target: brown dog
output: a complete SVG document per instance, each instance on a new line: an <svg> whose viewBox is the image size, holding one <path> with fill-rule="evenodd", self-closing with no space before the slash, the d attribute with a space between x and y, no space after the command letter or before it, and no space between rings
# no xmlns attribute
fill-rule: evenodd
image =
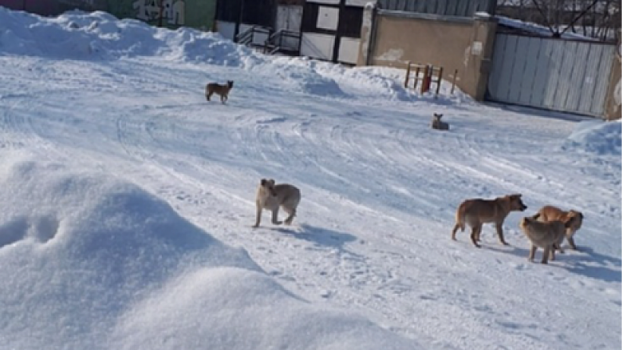
<svg viewBox="0 0 623 350"><path fill-rule="evenodd" d="M296 210L301 198L301 194L299 189L292 185L286 184L281 184L275 185L275 180L271 179L261 179L256 195L256 221L254 227L258 227L261 220L262 209L272 210L272 223L276 225L283 224L278 219L279 207L283 208L289 215L284 222L285 224L290 225L293 219L296 214Z"/></svg>
<svg viewBox="0 0 623 350"><path fill-rule="evenodd" d="M228 95L229 91L233 88L233 81L227 81L227 85L221 85L217 83L210 83L206 85L205 93L207 101L210 101L210 97L215 93L219 95L222 103L224 103L228 99Z"/></svg>
<svg viewBox="0 0 623 350"><path fill-rule="evenodd" d="M431 122L431 127L432 129L443 130L449 130L449 124L445 122L441 121L443 114L433 113L433 118Z"/></svg>
<svg viewBox="0 0 623 350"><path fill-rule="evenodd" d="M559 244L564 239L569 223L564 223L560 221L555 221L543 222L539 221L534 217L524 217L520 222L520 226L525 234L528 238L531 244L530 252L528 257L529 261L533 261L537 248L542 248L544 251L541 263L548 264L548 260L555 260L555 246Z"/></svg>
<svg viewBox="0 0 623 350"><path fill-rule="evenodd" d="M469 199L461 203L456 212L456 224L452 232L452 239L456 241L456 233L459 228L464 231L466 222L472 229L470 237L473 243L477 247L481 246L476 242L480 241L480 235L483 223L494 223L500 243L507 245L504 239L502 227L505 219L511 211L524 211L528 207L521 201L521 194L511 194L491 200L477 199Z"/></svg>
<svg viewBox="0 0 623 350"><path fill-rule="evenodd" d="M583 221L583 215L581 212L574 210L564 211L554 206L547 205L541 208L537 214L532 217L544 222L555 221L562 221L567 227L565 234L566 239L573 250L577 250L573 237L576 232L581 228ZM556 247L560 249L560 246Z"/></svg>

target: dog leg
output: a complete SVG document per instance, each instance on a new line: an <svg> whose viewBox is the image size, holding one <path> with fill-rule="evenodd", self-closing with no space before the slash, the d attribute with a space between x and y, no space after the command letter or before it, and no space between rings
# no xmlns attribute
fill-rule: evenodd
<svg viewBox="0 0 623 350"><path fill-rule="evenodd" d="M262 208L259 206L257 206L256 213L256 220L255 225L252 226L255 228L259 227L260 222L261 220Z"/></svg>
<svg viewBox="0 0 623 350"><path fill-rule="evenodd" d="M459 228L460 228L460 224L457 223L454 227L452 231L452 235L451 236L452 240L456 241L456 233Z"/></svg>
<svg viewBox="0 0 623 350"><path fill-rule="evenodd" d="M557 246L555 242L550 248L549 253L549 259L550 261L554 261L555 260L555 256L556 246Z"/></svg>
<svg viewBox="0 0 623 350"><path fill-rule="evenodd" d="M278 221L278 214L279 210L278 208L272 211L272 223L276 225L280 225L283 223L280 221Z"/></svg>
<svg viewBox="0 0 623 350"><path fill-rule="evenodd" d="M528 259L531 263L534 259L534 258L537 248L534 244L531 244L531 246Z"/></svg>
<svg viewBox="0 0 623 350"><path fill-rule="evenodd" d="M477 232L476 238L477 242L481 242L481 234L482 230L482 226L483 225L479 226L479 228Z"/></svg>
<svg viewBox="0 0 623 350"><path fill-rule="evenodd" d="M291 225L292 221L296 214L296 209L288 209L284 208L284 212L285 211L290 215L285 219L284 223L287 225Z"/></svg>
<svg viewBox="0 0 623 350"><path fill-rule="evenodd" d="M508 244L504 239L503 232L502 223L496 223L496 230L500 243L504 245L508 245Z"/></svg>
<svg viewBox="0 0 623 350"><path fill-rule="evenodd" d="M541 262L543 264L548 264L548 258L550 254L551 250L551 246L546 246L544 249L543 256Z"/></svg>
<svg viewBox="0 0 623 350"><path fill-rule="evenodd" d="M572 236L569 236L568 238L567 236L567 240L569 244L573 250L577 250L577 246L575 244Z"/></svg>
<svg viewBox="0 0 623 350"><path fill-rule="evenodd" d="M481 224L480 226L476 226L472 227L472 231L470 235L472 242L477 248L480 248L480 246L477 242L477 238L479 234L482 227Z"/></svg>

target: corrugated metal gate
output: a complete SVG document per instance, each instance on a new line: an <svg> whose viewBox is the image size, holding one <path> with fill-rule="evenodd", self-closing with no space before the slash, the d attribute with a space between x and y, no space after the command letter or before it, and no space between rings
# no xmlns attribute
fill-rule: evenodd
<svg viewBox="0 0 623 350"><path fill-rule="evenodd" d="M615 45L594 42L574 41L549 38L497 33L495 41L491 75L490 73L487 98L494 101L597 116L603 116L611 66L615 51Z"/></svg>

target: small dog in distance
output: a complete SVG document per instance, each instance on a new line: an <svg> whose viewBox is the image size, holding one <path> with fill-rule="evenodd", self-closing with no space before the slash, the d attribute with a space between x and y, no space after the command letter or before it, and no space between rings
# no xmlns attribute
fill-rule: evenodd
<svg viewBox="0 0 623 350"><path fill-rule="evenodd" d="M443 114L434 113L431 125L432 129L441 130L449 130L449 124L441 121Z"/></svg>
<svg viewBox="0 0 623 350"><path fill-rule="evenodd" d="M233 87L234 81L227 81L227 85L223 85L216 83L208 83L206 86L205 93L207 101L210 101L210 97L215 93L220 96L221 102L224 103L227 101L229 92Z"/></svg>

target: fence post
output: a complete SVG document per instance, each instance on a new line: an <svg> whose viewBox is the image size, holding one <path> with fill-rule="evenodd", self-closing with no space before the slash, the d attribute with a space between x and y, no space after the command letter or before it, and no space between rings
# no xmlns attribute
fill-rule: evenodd
<svg viewBox="0 0 623 350"><path fill-rule="evenodd" d="M428 91L429 91L432 71L431 66L427 64L424 68L424 76L422 81L421 90L421 94L423 94Z"/></svg>
<svg viewBox="0 0 623 350"><path fill-rule="evenodd" d="M439 94L441 82L442 82L443 67L440 67L438 71L437 83L437 87L435 95L436 98L438 94Z"/></svg>
<svg viewBox="0 0 623 350"><path fill-rule="evenodd" d="M411 62L409 61L407 61L407 68L405 77L404 86L405 89L408 88L408 83L410 72L411 66Z"/></svg>

